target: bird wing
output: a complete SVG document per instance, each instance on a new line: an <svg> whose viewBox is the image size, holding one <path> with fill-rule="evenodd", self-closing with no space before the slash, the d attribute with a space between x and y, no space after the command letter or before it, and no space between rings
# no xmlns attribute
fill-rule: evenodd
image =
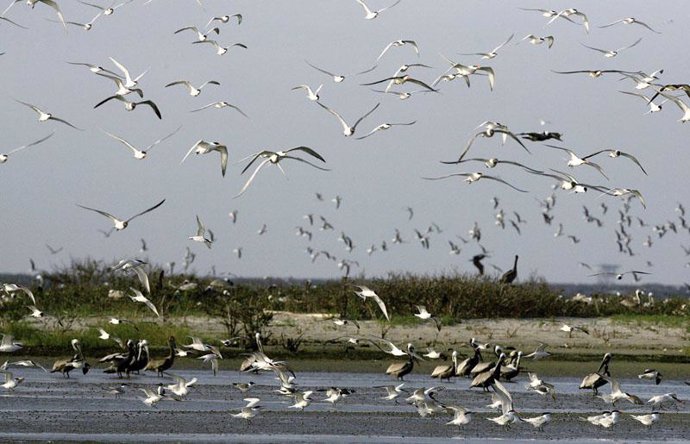
<svg viewBox="0 0 690 444"><path fill-rule="evenodd" d="M160 201L160 202L153 206L141 212L136 214L128 219L127 219L126 223L132 220L137 217L141 216L156 209L162 205L165 201L167 199L164 199Z"/></svg>
<svg viewBox="0 0 690 444"><path fill-rule="evenodd" d="M520 192L526 192L528 191L524 190L517 188L506 181L498 177L491 176L487 175L482 175L482 179L489 179L497 181L502 183Z"/></svg>
<svg viewBox="0 0 690 444"><path fill-rule="evenodd" d="M287 158L296 160L307 164L313 167L323 171L330 171L330 169L321 167L307 160L300 158L292 156L284 156L284 158ZM282 166L281 168L280 164L276 164L281 170L282 172ZM284 171L283 172L285 175Z"/></svg>
<svg viewBox="0 0 690 444"><path fill-rule="evenodd" d="M335 76L334 74L323 69L315 66L306 60L305 61L306 63L313 68L323 73L331 76Z"/></svg>
<svg viewBox="0 0 690 444"><path fill-rule="evenodd" d="M391 42L385 47L384 48L377 58L376 61L377 62L381 59L386 52L392 47L395 42Z"/></svg>
<svg viewBox="0 0 690 444"><path fill-rule="evenodd" d="M129 72L126 67L110 56L109 58L111 61L116 67L122 71L125 76L126 81L129 83L133 83L133 81L131 77Z"/></svg>
<svg viewBox="0 0 690 444"><path fill-rule="evenodd" d="M190 148L181 161L180 164L182 164L186 159L203 141L204 140L199 140Z"/></svg>
<svg viewBox="0 0 690 444"><path fill-rule="evenodd" d="M628 46L620 48L616 51L622 51L628 49L629 49L635 46L641 42L642 38L638 38L635 42Z"/></svg>
<svg viewBox="0 0 690 444"><path fill-rule="evenodd" d="M514 36L514 32L509 38L491 51L495 53L512 40Z"/></svg>
<svg viewBox="0 0 690 444"><path fill-rule="evenodd" d="M78 207L92 211L93 211L111 219L114 222L119 220L116 217L109 213L104 211L88 207L77 204Z"/></svg>
<svg viewBox="0 0 690 444"><path fill-rule="evenodd" d="M159 119L163 119L160 111L156 104L153 101L149 100L148 100L140 102L136 102L137 105L148 105L154 112Z"/></svg>
<svg viewBox="0 0 690 444"><path fill-rule="evenodd" d="M292 148L285 151L287 153L293 151L302 151L320 160L325 163L326 162L324 158L318 153L314 150L308 147L304 146L300 146L298 147Z"/></svg>
<svg viewBox="0 0 690 444"><path fill-rule="evenodd" d="M324 105L320 102L316 102L317 104L326 110L330 113L337 117L342 126L344 131L348 130L349 126L342 117L341 115L334 110Z"/></svg>
<svg viewBox="0 0 690 444"><path fill-rule="evenodd" d="M372 296L380 308L387 320L390 320L385 304L381 298L377 295Z"/></svg>
<svg viewBox="0 0 690 444"><path fill-rule="evenodd" d="M256 176L260 169L270 161L271 160L267 158L260 163L249 178L240 191L236 196L233 197L238 197L244 193Z"/></svg>
<svg viewBox="0 0 690 444"><path fill-rule="evenodd" d="M36 141L19 147L12 150L7 153L9 155L21 150L38 144L46 140L54 135L54 132L47 136L40 139Z"/></svg>
<svg viewBox="0 0 690 444"><path fill-rule="evenodd" d="M504 415L513 409L513 402L511 394L507 390L503 384L499 381L495 380L493 384L491 385L495 392L498 396L501 402L502 412Z"/></svg>
<svg viewBox="0 0 690 444"><path fill-rule="evenodd" d="M132 267L134 268L130 268L135 272L140 282L145 289L148 294L151 292L150 287L148 276L144 270L140 267Z"/></svg>
<svg viewBox="0 0 690 444"><path fill-rule="evenodd" d="M228 151L226 146L224 145L220 145L218 146L213 148L214 151L218 151L220 153L221 167L222 176L224 177L226 172L228 160Z"/></svg>
<svg viewBox="0 0 690 444"><path fill-rule="evenodd" d="M647 173L638 160L632 155L624 152L620 152L620 156L626 157L627 158L631 160L642 170L645 175L647 175Z"/></svg>
<svg viewBox="0 0 690 444"><path fill-rule="evenodd" d="M166 84L165 87L168 87L180 84L184 85L191 89L192 86L190 82L185 80L179 80L181 81L176 81Z"/></svg>
<svg viewBox="0 0 690 444"><path fill-rule="evenodd" d="M380 102L379 102L369 111L358 119L354 124L352 128L353 128L353 132L358 125L361 121L367 117L372 113L380 106Z"/></svg>
<svg viewBox="0 0 690 444"><path fill-rule="evenodd" d="M182 127L183 126L179 126L178 128L169 134L157 140L147 147L146 146L146 150L149 150L160 143L168 139L177 133Z"/></svg>
<svg viewBox="0 0 690 444"><path fill-rule="evenodd" d="M620 23L624 21L624 19L621 19L598 27L601 28L605 28L613 26Z"/></svg>

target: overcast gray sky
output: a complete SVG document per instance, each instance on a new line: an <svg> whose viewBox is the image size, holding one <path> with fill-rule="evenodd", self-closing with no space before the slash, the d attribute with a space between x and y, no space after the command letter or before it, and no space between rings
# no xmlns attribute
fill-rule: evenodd
<svg viewBox="0 0 690 444"><path fill-rule="evenodd" d="M687 258L680 245L690 245L687 229L658 238L652 227L678 219L677 202L686 203L689 127L678 122L682 111L669 101L660 113L645 115L645 102L617 91L634 91L634 83L616 76L558 75L550 70L613 69L650 72L664 68L660 83L688 83L689 60L686 54L688 3L676 1L654 9L646 1L602 2L403 1L374 20L364 20L364 10L355 0L275 1L194 1L136 0L97 20L90 32L71 25L66 34L51 8L39 2L33 10L22 2L13 7L6 16L30 29L24 30L0 20L0 122L3 153L56 131L49 141L14 154L0 168L0 271L28 272L30 257L44 270L85 256L108 261L134 256L162 264L175 260L180 269L187 246L198 256L190 268L202 274L215 270L245 276L339 277L343 272L322 254L313 264L306 247L359 263L351 273L377 277L390 271L423 274L475 272L468 259L481 250L476 242L461 243L476 221L482 230L481 244L492 253L487 261L507 270L518 253L520 278L536 275L553 282L593 282L578 262L619 264L621 270L643 270L654 274L642 281L681 285L688 278ZM488 171L481 163L448 166L438 161L455 159L484 120L500 121L516 132L552 130L564 133L563 145L583 155L609 147L635 154L650 175L646 176L628 159L595 158L611 180L584 166L570 170L581 182L641 190L648 206L645 211L637 201L631 202L633 256L618 253L614 231L623 200L592 191L576 195L557 189L553 225L543 224L539 201L549 197L553 181L504 165ZM477 63L494 67L497 83L491 92L486 77L472 76L470 89L460 79L439 84L440 94L418 94L407 100L374 92L360 84L390 77L403 62L432 65L409 72L429 84L449 67L440 54L467 65ZM160 121L145 107L127 113L116 100L94 109L94 105L114 92L114 83L68 61L93 63L116 71L108 57L114 57L136 74L149 70L139 83L147 98L157 103L164 117ZM511 140L503 146L498 137L477 139L469 155L514 160L541 170L566 170L566 153L529 142L530 156ZM290 160L282 161L287 177L271 164L264 168L244 195L234 199L249 175L237 161L262 149L279 150L301 145L312 147L326 159L327 173ZM382 123L416 121L416 125L395 127L362 140L344 137L336 118L291 87L323 84L320 100L352 122L380 101L382 105L356 129L360 136ZM239 42L248 45L218 57L210 45L195 45L193 32L173 33L184 26L204 27L211 17L241 12L244 22L221 24L217 40L223 45ZM98 208L126 218L164 199L166 204L106 239L99 231L112 226L106 218L79 208L75 204ZM419 56L408 46L388 50L374 71L335 84L304 61L337 73L353 74L371 66L386 45L397 38L417 41ZM226 177L221 177L217 153L180 160L198 139L221 142L229 147L230 163ZM563 9L574 6L588 15L592 32L560 18L547 26L548 19L518 7ZM529 192L521 193L487 179L470 185L459 178L428 182L421 178L475 170L498 176ZM182 129L140 161L102 129L143 147L182 125ZM60 1L66 20L87 22L98 10L72 1ZM86 130L81 133L57 122L36 122L37 115L13 99L32 103ZM188 239L196 230L196 214L218 238L211 249ZM163 88L168 82L218 80L193 98L181 87ZM491 50L514 33L514 38L492 61L458 54ZM230 109L188 112L220 99L241 107L249 119ZM610 59L581 45L613 49L629 45L642 36L640 44ZM662 33L658 35L638 25L600 26L632 15ZM505 231L495 224L491 198L497 195L508 222ZM529 33L556 38L552 49L520 41ZM428 251L415 240L414 228L424 233L433 222L443 231L431 233ZM600 229L583 219L583 204L605 223ZM526 220L519 236L509 223L515 210ZM338 239L342 231L353 240L355 249L349 253ZM312 242L296 234L298 225L313 232ZM449 239L463 248L460 255L450 255ZM392 245L396 227L408 243ZM335 227L320 231L319 214ZM368 0L374 10L393 2ZM140 254L140 237L146 240L149 251ZM311 213L318 219L312 227L303 216ZM339 210L331 200L338 194L343 200ZM45 245L65 249L52 256ZM599 203L607 203L610 212L602 216ZM575 245L565 236L574 235L582 241ZM368 256L366 251L373 243L379 250ZM238 210L236 225L227 213ZM562 222L565 235L553 236ZM407 206L414 208L414 217L408 221ZM384 239L390 250L379 251ZM232 250L242 247L241 260ZM638 216L650 226L639 227ZM397 90L417 90L405 84ZM651 235L652 247L642 245ZM268 232L256 234L265 223Z"/></svg>

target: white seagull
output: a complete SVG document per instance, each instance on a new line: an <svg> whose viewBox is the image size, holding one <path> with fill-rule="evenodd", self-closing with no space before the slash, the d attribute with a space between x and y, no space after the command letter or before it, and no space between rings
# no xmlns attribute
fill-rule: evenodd
<svg viewBox="0 0 690 444"><path fill-rule="evenodd" d="M206 230L205 226L201 221L198 215L196 216L197 226L197 231L195 235L188 238L196 242L202 242L210 249L213 241L205 236Z"/></svg>
<svg viewBox="0 0 690 444"><path fill-rule="evenodd" d="M343 134L347 137L352 136L355 132L358 125L361 121L367 117L377 109L381 105L378 102L372 109L355 121L354 125L350 126L348 124L341 116L340 114L328 107L317 101L317 104L336 117L339 121L343 129Z"/></svg>
<svg viewBox="0 0 690 444"><path fill-rule="evenodd" d="M193 86L190 81L184 80L179 80L166 84L165 87L169 87L177 85L184 85L188 89L189 93L192 97L196 97L200 95L202 89L207 85L220 85L219 81L211 80L207 81L203 83L198 87Z"/></svg>
<svg viewBox="0 0 690 444"><path fill-rule="evenodd" d="M392 4L384 8L372 11L363 0L355 0L364 8L365 14L366 14L364 18L368 20L374 19L378 17L380 13L393 7L397 5L402 0L397 0Z"/></svg>

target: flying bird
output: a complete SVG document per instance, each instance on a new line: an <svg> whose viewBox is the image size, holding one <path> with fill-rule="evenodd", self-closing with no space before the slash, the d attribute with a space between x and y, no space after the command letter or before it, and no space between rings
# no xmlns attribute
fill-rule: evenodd
<svg viewBox="0 0 690 444"><path fill-rule="evenodd" d="M119 231L124 229L128 226L129 222L138 217L148 213L156 209L162 205L165 201L165 198L155 205L125 220L120 219L107 212L100 210L76 204L81 208L98 213L108 218L113 222L115 230Z"/></svg>
<svg viewBox="0 0 690 444"><path fill-rule="evenodd" d="M183 158L180 163L182 164L193 151L196 155L203 154L207 154L211 152L216 151L220 153L221 167L222 176L224 177L226 172L227 165L228 159L228 155L227 146L223 145L218 142L207 142L203 140L199 140L193 145Z"/></svg>
<svg viewBox="0 0 690 444"><path fill-rule="evenodd" d="M72 124L65 120L60 118L56 117L50 113L44 111L34 105L21 101L14 99L19 103L24 105L30 108L35 111L38 115L38 122L44 122L50 120L60 122L80 131L84 131L82 129L78 128Z"/></svg>
<svg viewBox="0 0 690 444"><path fill-rule="evenodd" d="M0 164L5 164L8 160L10 155L29 147L37 145L41 143L51 137L55 133L53 132L47 136L42 138L38 140L22 146L15 148L11 150L6 153L0 153Z"/></svg>
<svg viewBox="0 0 690 444"><path fill-rule="evenodd" d="M355 121L355 123L351 126L342 118L340 114L328 107L319 102L317 104L336 117L339 121L343 129L343 134L347 137L352 136L355 132L357 127L361 121L367 117L377 109L381 105L378 103L370 110L365 114Z"/></svg>
<svg viewBox="0 0 690 444"><path fill-rule="evenodd" d="M325 171L330 171L312 163L307 160L288 154L292 152L304 152L325 163L325 159L318 153L311 148L304 146L300 146L283 151L277 151L277 152L266 150L256 153L240 161L242 161L252 156L251 160L240 173L243 174L258 158L263 158L250 177L240 191L235 197L239 196L245 192L263 166L269 163L276 165L285 176L285 172L280 164L283 159L291 159L305 163L315 168Z"/></svg>
<svg viewBox="0 0 690 444"><path fill-rule="evenodd" d="M355 0L364 8L365 14L366 14L364 18L368 20L374 19L378 17L380 13L385 11L397 5L402 0L397 0L392 4L384 8L372 11L363 0Z"/></svg>
<svg viewBox="0 0 690 444"><path fill-rule="evenodd" d="M124 139L118 136L105 131L103 132L112 138L120 142L132 151L135 158L141 160L145 159L152 148L173 136L181 129L181 126L176 129L176 130L169 134L164 137L157 140L143 149L140 150Z"/></svg>
<svg viewBox="0 0 690 444"><path fill-rule="evenodd" d="M365 300L368 298L372 298L378 305L387 320L391 321L390 320L385 304L383 301L374 291L367 287L362 285L354 285L358 289L354 291L359 297Z"/></svg>

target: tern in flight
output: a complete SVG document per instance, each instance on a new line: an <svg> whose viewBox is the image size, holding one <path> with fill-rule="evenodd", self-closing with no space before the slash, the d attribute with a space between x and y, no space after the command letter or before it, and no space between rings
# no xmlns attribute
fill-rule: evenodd
<svg viewBox="0 0 690 444"><path fill-rule="evenodd" d="M325 159L318 153L311 148L304 146L300 146L283 151L275 151L264 150L242 159L240 162L249 158L252 157L251 161L244 168L241 173L242 174L247 171L252 164L259 158L263 158L250 177L239 192L235 197L238 197L245 192L258 173L266 164L270 163L276 165L285 176L285 172L279 162L284 159L293 159L307 164L315 168L325 171L330 171L327 169L316 165L304 159L289 154L289 153L300 151L310 155L319 160L325 163Z"/></svg>
<svg viewBox="0 0 690 444"><path fill-rule="evenodd" d="M196 216L197 226L197 231L195 235L188 238L196 242L203 242L210 250L213 240L206 237L205 234L207 230L204 225L200 219L198 215Z"/></svg>
<svg viewBox="0 0 690 444"><path fill-rule="evenodd" d="M183 158L180 163L183 163L189 155L193 152L197 155L202 154L207 154L213 151L216 151L220 153L221 165L221 169L222 175L224 178L226 171L228 159L228 155L227 146L223 145L218 142L207 142L203 140L199 140L193 145Z"/></svg>
<svg viewBox="0 0 690 444"><path fill-rule="evenodd" d="M305 60L308 65L318 71L330 76L335 83L339 83L343 82L346 78L350 76L350 74L336 74L328 71L324 69L318 67L310 63L309 61ZM377 65L373 65L373 66L363 71L356 73L358 75L364 74L369 72L375 69Z"/></svg>
<svg viewBox="0 0 690 444"><path fill-rule="evenodd" d="M164 137L157 140L143 149L141 150L137 148L122 138L113 134L104 131L105 134L116 140L120 142L127 147L133 152L135 158L141 160L146 158L149 152L152 148L176 134L181 128L181 126L176 129L176 130Z"/></svg>
<svg viewBox="0 0 690 444"><path fill-rule="evenodd" d="M362 285L355 285L356 289L355 292L359 297L365 300L368 298L372 298L378 305L387 320L391 321L390 320L385 304L383 301L374 291L367 287Z"/></svg>
<svg viewBox="0 0 690 444"><path fill-rule="evenodd" d="M607 28L619 24L636 24L644 27L653 32L657 34L661 34L661 33L653 29L645 23L640 21L633 17L627 17L598 27L601 28Z"/></svg>
<svg viewBox="0 0 690 444"><path fill-rule="evenodd" d="M208 108L213 108L220 109L228 107L234 109L244 116L244 117L249 118L240 108L225 101L218 101L206 105L200 108L194 109L189 112L196 112L201 111Z"/></svg>
<svg viewBox="0 0 690 444"><path fill-rule="evenodd" d="M60 21L65 29L66 31L66 25L65 21L64 16L57 2L53 0L26 0L27 5L28 5L33 9L37 3L42 3L54 9ZM10 9L13 5L23 0L13 0L13 1L0 15L0 16L4 16Z"/></svg>
<svg viewBox="0 0 690 444"><path fill-rule="evenodd" d="M56 121L60 122L80 131L84 131L82 129L78 128L67 121L60 118L56 117L50 113L46 112L42 110L36 106L22 101L16 100L17 102L26 106L30 108L35 111L38 115L39 122L44 122L50 120Z"/></svg>
<svg viewBox="0 0 690 444"><path fill-rule="evenodd" d="M637 165L642 171L646 176L647 173L638 160L638 159L630 154L624 152L616 149L604 149L583 157L582 159L586 161L588 159L602 153L608 153L609 157L616 158L621 156L625 157L629 159Z"/></svg>
<svg viewBox="0 0 690 444"><path fill-rule="evenodd" d="M361 121L367 117L377 109L381 105L378 103L370 110L365 114L355 121L354 125L350 126L342 117L339 113L324 105L320 102L317 102L317 104L336 117L339 121L342 126L344 136L348 137L354 134L358 125Z"/></svg>
<svg viewBox="0 0 690 444"><path fill-rule="evenodd" d="M108 218L113 222L115 230L119 231L124 229L128 227L129 222L136 218L152 211L156 209L162 205L165 201L165 198L155 205L125 220L120 219L107 212L100 210L76 204L81 208L95 212L104 216Z"/></svg>
<svg viewBox="0 0 690 444"><path fill-rule="evenodd" d="M377 58L376 60L377 64L383 56L387 51L393 47L401 47L407 45L411 45L418 57L419 55L419 49L416 42L412 40L399 39L391 42L384 48Z"/></svg>
<svg viewBox="0 0 690 444"><path fill-rule="evenodd" d="M402 0L397 0L392 4L384 8L373 11L369 8L363 0L356 0L364 9L366 14L364 18L370 20L377 18L381 12L383 12L397 5Z"/></svg>
<svg viewBox="0 0 690 444"><path fill-rule="evenodd" d="M142 105L146 105L150 107L159 119L163 119L161 113L157 106L153 101L149 100L139 101L140 102L131 101L127 99L121 95L116 94L105 99L95 105L94 109L98 107L111 100L115 99L120 101L124 103L125 109L128 111L133 111L137 106Z"/></svg>
<svg viewBox="0 0 690 444"><path fill-rule="evenodd" d="M248 49L246 45L241 43L235 43L226 47L221 46L216 40L207 39L205 40L200 40L192 42L193 44L206 43L213 45L216 50L216 55L224 55L230 48L235 47L239 47L244 49Z"/></svg>
<svg viewBox="0 0 690 444"><path fill-rule="evenodd" d="M219 81L211 80L207 81L202 84L198 87L193 86L190 81L184 80L179 80L166 84L165 87L170 87L176 85L183 85L187 88L189 93L192 97L196 97L200 94L202 89L207 85L220 85Z"/></svg>
<svg viewBox="0 0 690 444"><path fill-rule="evenodd" d="M613 50L602 49L589 46L581 43L585 47L592 50L602 53L604 57L611 58L615 57L617 55L622 51L631 48L635 46L641 42L642 38L640 38L630 45Z"/></svg>
<svg viewBox="0 0 690 444"><path fill-rule="evenodd" d="M498 51L502 48L513 39L514 35L515 34L511 34L511 36L506 40L502 43L490 51L488 52L480 53L465 53L460 55L478 55L482 56L482 59L491 59L495 58L498 54Z"/></svg>
<svg viewBox="0 0 690 444"><path fill-rule="evenodd" d="M425 177L422 179L429 180L439 180L457 176L465 177L465 180L469 185L482 179L488 179L500 182L512 188L517 191L524 193L528 191L517 188L506 181L498 177L492 176L487 175L481 172L475 172L471 173L454 173L438 177Z"/></svg>
<svg viewBox="0 0 690 444"><path fill-rule="evenodd" d="M37 145L51 137L55 133L52 133L47 136L40 139L31 143L15 148L11 150L6 153L0 153L0 164L5 164L8 160L10 155L26 148Z"/></svg>

